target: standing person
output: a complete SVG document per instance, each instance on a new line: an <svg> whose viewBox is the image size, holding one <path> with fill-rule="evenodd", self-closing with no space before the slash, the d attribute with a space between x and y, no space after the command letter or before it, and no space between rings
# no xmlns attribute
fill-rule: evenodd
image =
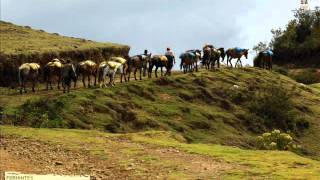
<svg viewBox="0 0 320 180"><path fill-rule="evenodd" d="M168 74L171 75L171 69L172 69L174 64L176 63L174 53L173 51L169 46L166 50L165 56L166 56L169 62L168 63Z"/></svg>

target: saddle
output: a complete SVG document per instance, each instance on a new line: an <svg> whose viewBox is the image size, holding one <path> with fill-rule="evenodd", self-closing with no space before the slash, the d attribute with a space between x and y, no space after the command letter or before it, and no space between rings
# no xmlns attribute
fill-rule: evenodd
<svg viewBox="0 0 320 180"><path fill-rule="evenodd" d="M103 67L107 66L107 63L108 62L104 61L99 64L99 68L105 68Z"/></svg>
<svg viewBox="0 0 320 180"><path fill-rule="evenodd" d="M62 68L63 65L62 64L60 60L58 59L53 59L51 62L47 63L48 66L53 67Z"/></svg>
<svg viewBox="0 0 320 180"><path fill-rule="evenodd" d="M265 50L267 51L263 51L262 54L268 56L273 56L273 52L270 50Z"/></svg>
<svg viewBox="0 0 320 180"><path fill-rule="evenodd" d="M159 58L160 61L163 62L168 62L168 58L166 56L162 55L160 55Z"/></svg>
<svg viewBox="0 0 320 180"><path fill-rule="evenodd" d="M110 61L117 62L123 64L127 63L126 62L126 59L125 59L121 57L112 57L111 56Z"/></svg>
<svg viewBox="0 0 320 180"><path fill-rule="evenodd" d="M40 65L36 63L24 63L26 64L22 64L19 68L19 70L26 69L30 69L35 71L39 69L40 69Z"/></svg>
<svg viewBox="0 0 320 180"><path fill-rule="evenodd" d="M111 69L116 70L121 66L122 66L122 64L118 62L113 61L109 61L107 62L106 62Z"/></svg>
<svg viewBox="0 0 320 180"><path fill-rule="evenodd" d="M232 50L234 50L234 52L239 54L240 53L244 51L245 49L237 47L236 47Z"/></svg>
<svg viewBox="0 0 320 180"><path fill-rule="evenodd" d="M79 65L82 66L86 66L84 65L91 67L97 66L96 65L96 63L90 60L85 60L87 61L80 62Z"/></svg>

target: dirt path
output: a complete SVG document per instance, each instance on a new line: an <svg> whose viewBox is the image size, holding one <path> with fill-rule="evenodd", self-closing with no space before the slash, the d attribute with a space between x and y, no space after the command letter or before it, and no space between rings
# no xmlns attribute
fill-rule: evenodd
<svg viewBox="0 0 320 180"><path fill-rule="evenodd" d="M1 160L0 167L0 172L9 171L16 171L24 173L42 174L79 175L91 175L95 179L214 179L219 179L222 173L234 167L234 166L218 160L213 159L209 157L186 153L173 148L162 148L154 146L132 142L128 140L115 140L109 141L102 147L98 147L94 151L90 144L83 144L82 149L72 149L56 144L55 145L24 138L3 137L1 140L0 156Z"/></svg>

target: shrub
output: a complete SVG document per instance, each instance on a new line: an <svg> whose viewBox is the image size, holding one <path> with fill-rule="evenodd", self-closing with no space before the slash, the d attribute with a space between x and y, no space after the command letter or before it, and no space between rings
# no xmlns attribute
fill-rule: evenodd
<svg viewBox="0 0 320 180"><path fill-rule="evenodd" d="M63 120L63 111L66 107L66 99L62 98L60 99L38 98L40 99L29 101L31 100L29 100L19 108L19 113L18 111L17 116L20 116L14 120L14 124L21 125L32 126L30 127L41 128L45 127L48 128L62 128L67 126Z"/></svg>
<svg viewBox="0 0 320 180"><path fill-rule="evenodd" d="M316 69L308 69L304 71L295 75L292 75L292 78L296 80L297 82L305 84L312 84L319 83L320 81L320 76L317 71Z"/></svg>
<svg viewBox="0 0 320 180"><path fill-rule="evenodd" d="M299 111L295 109L291 100L294 95L288 92L291 92L283 88L281 84L276 85L272 85L271 87L267 87L261 92L255 93L252 97L251 101L248 104L248 108L250 112L248 119L255 119L254 124L263 124L267 129L271 129L275 128L287 131L292 131L296 133L300 132L305 128L309 127L308 123L303 116L300 116ZM256 116L260 118L250 118L250 113L252 116ZM258 120L263 122L256 122Z"/></svg>
<svg viewBox="0 0 320 180"><path fill-rule="evenodd" d="M274 130L271 132L262 134L262 136L258 136L257 141L257 148L263 150L289 150L291 151L296 149L300 146L298 146L294 144L292 136L286 133L281 133L281 131L279 130Z"/></svg>
<svg viewBox="0 0 320 180"><path fill-rule="evenodd" d="M273 68L274 71L286 76L287 76L289 71L287 71L289 70L285 68L280 66L274 65Z"/></svg>

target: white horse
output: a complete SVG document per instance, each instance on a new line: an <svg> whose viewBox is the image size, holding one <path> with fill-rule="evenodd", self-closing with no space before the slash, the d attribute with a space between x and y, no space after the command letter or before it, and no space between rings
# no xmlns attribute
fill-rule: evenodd
<svg viewBox="0 0 320 180"><path fill-rule="evenodd" d="M32 84L32 91L35 92L35 87L39 73L40 67L40 65L36 63L25 63L21 65L18 70L18 74L20 89L20 94L22 94L22 91L27 92L26 89L26 84L27 80L31 80Z"/></svg>
<svg viewBox="0 0 320 180"><path fill-rule="evenodd" d="M109 83L109 86L114 86L115 84L115 78L116 74L120 74L121 76L121 78L124 74L124 65L121 63L113 61L109 61L107 62L102 62L99 66L99 85L102 89L102 87L107 87L107 84L106 81L108 75L110 79Z"/></svg>

